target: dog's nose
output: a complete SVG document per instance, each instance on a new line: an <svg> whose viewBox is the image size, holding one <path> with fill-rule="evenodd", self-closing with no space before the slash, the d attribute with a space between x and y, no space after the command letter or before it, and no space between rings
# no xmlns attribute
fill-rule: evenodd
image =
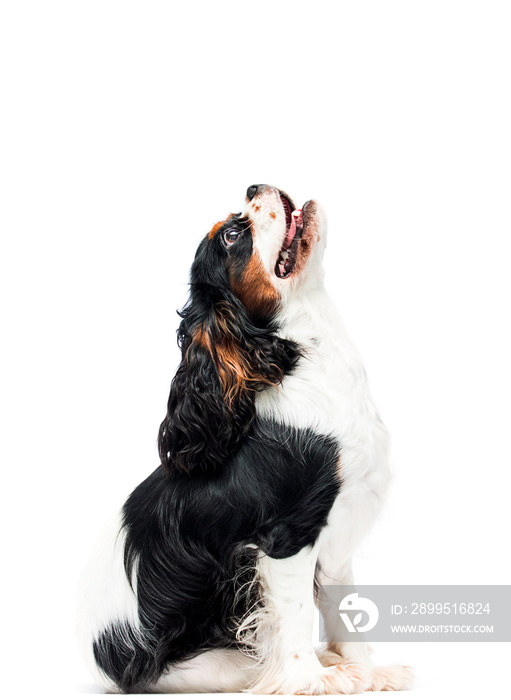
<svg viewBox="0 0 511 700"><path fill-rule="evenodd" d="M249 201L253 199L257 192L259 187L259 185L251 185L247 190L246 196Z"/></svg>

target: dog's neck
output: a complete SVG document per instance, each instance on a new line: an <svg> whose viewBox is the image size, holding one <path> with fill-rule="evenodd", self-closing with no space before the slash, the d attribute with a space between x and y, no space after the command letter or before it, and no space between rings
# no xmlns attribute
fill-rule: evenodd
<svg viewBox="0 0 511 700"><path fill-rule="evenodd" d="M287 300L284 308L279 315L277 319L282 336L293 340L306 348L311 346L316 347L320 345L334 343L344 345L349 339L336 308L322 284L311 289L305 288L297 289Z"/></svg>

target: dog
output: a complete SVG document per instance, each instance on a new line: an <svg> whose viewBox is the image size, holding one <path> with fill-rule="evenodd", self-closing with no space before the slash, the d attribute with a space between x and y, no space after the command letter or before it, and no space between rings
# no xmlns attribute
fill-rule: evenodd
<svg viewBox="0 0 511 700"><path fill-rule="evenodd" d="M312 643L316 583L353 583L351 558L378 512L389 481L388 434L371 399L361 359L345 331L325 290L322 261L327 239L326 219L320 206L311 199L298 210L288 195L271 185L251 185L247 191L243 210L217 223L200 243L190 272L190 298L182 312L177 336L183 357L171 385L166 415L159 430L158 442L161 465L134 490L101 537L80 583L79 636L84 656L98 682L109 692L238 692L290 694L332 694L409 688L413 677L408 667L373 667L365 643L331 643L318 653Z"/></svg>

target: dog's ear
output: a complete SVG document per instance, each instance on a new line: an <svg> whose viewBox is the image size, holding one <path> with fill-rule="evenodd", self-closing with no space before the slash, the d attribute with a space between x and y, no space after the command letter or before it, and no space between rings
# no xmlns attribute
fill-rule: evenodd
<svg viewBox="0 0 511 700"><path fill-rule="evenodd" d="M193 299L182 314L183 318L179 331L182 359L171 386L166 416L160 427L158 443L162 465L170 473L175 470L188 473L195 470L204 471L214 469L232 454L248 431L255 416L255 393L269 385L279 385L285 374L290 373L300 356L296 343L278 337L272 330L255 326L251 321L245 308L234 295L211 304L206 314L197 315L197 301Z"/></svg>
<svg viewBox="0 0 511 700"><path fill-rule="evenodd" d="M160 427L158 442L160 457L163 467L169 472L176 471L189 472L198 467L204 470L210 469L227 456L232 448L233 430L232 419L227 405L224 403L220 379L211 353L208 347L206 331L196 327L191 337L184 331L182 322L180 329L180 339L182 350L182 360L171 385L166 416Z"/></svg>

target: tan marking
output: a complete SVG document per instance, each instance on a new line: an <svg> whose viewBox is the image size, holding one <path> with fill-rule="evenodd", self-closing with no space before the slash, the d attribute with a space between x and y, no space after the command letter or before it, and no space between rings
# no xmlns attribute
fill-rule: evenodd
<svg viewBox="0 0 511 700"><path fill-rule="evenodd" d="M256 206L254 206L254 209L257 213L260 209L260 206L258 205Z"/></svg>
<svg viewBox="0 0 511 700"><path fill-rule="evenodd" d="M274 219L276 218L276 213L274 212L270 212L270 216L273 220Z"/></svg>
<svg viewBox="0 0 511 700"><path fill-rule="evenodd" d="M213 352L213 348L212 341L210 335L203 326L200 326L194 333L192 336L192 343L195 343L204 347L211 353ZM188 347L187 354L189 351L191 346Z"/></svg>
<svg viewBox="0 0 511 700"><path fill-rule="evenodd" d="M216 223L212 228L208 235L208 239L210 239L210 240L214 238L218 231L228 220L234 216L232 213L223 220Z"/></svg>
<svg viewBox="0 0 511 700"><path fill-rule="evenodd" d="M250 260L246 267L240 280L235 279L231 271L231 285L233 290L243 303L250 313L265 316L270 315L275 309L278 297L277 292L270 280L270 278L264 267L258 251L254 249Z"/></svg>
<svg viewBox="0 0 511 700"><path fill-rule="evenodd" d="M218 372L222 386L224 399L229 407L233 402L239 398L243 391L256 391L258 385L263 385L277 386L282 377L275 381L255 372L251 365L251 358L249 354L241 349L237 343L225 339L222 343L216 344L214 353Z"/></svg>
<svg viewBox="0 0 511 700"><path fill-rule="evenodd" d="M214 343L210 333L210 329L203 326L199 327L192 335L192 342L187 351L187 356L194 344L199 345L208 351L216 366L221 384L225 402L230 408L234 401L238 399L243 391L255 391L260 384L276 386L283 380L283 372L276 366L271 365L274 372L274 380L257 373L252 366L252 359L248 351L244 350L233 337L229 324L229 312L222 313L224 309L219 309L216 319L215 339L218 333L219 337Z"/></svg>

